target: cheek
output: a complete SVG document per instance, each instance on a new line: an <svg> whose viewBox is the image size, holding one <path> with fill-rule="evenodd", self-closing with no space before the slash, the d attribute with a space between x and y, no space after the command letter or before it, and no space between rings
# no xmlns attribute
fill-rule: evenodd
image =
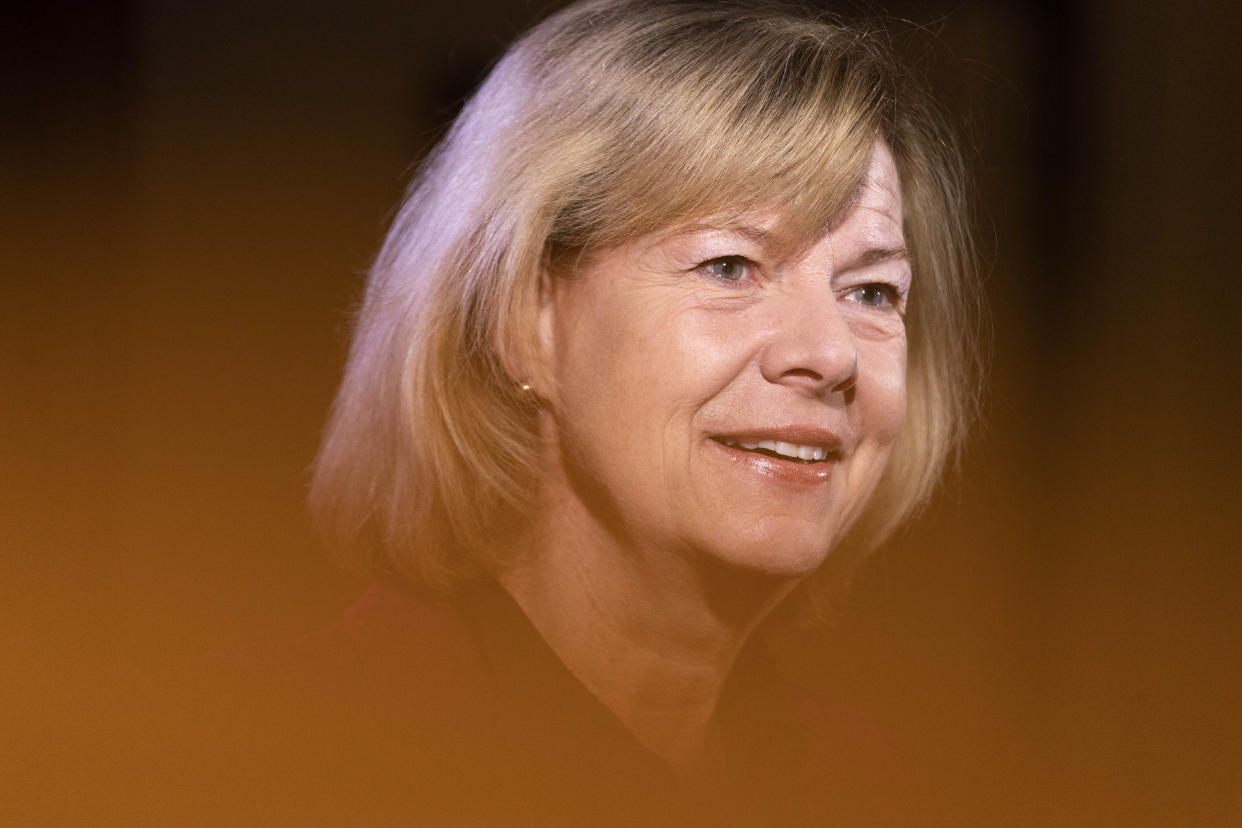
<svg viewBox="0 0 1242 828"><path fill-rule="evenodd" d="M867 356L869 369L864 368L866 379L859 389L859 394L865 394L865 399L860 400L860 415L863 421L859 424L866 437L885 447L891 445L898 437L905 419L907 406L907 384L906 380L907 364L905 339L884 343L885 347L873 349Z"/></svg>
<svg viewBox="0 0 1242 828"><path fill-rule="evenodd" d="M562 380L593 388L596 395L607 400L618 420L642 413L646 419L661 417L670 423L712 397L736 370L737 354L743 331L736 314L720 314L698 307L679 291L638 290L610 297L608 302L593 302L576 314L560 338L564 350Z"/></svg>
<svg viewBox="0 0 1242 828"><path fill-rule="evenodd" d="M660 419L666 419L675 396L684 383L685 371L674 324L652 324L659 318L641 293L618 292L603 297L594 291L583 291L577 303L564 306L558 317L556 340L556 401L552 404L564 429L609 451L645 452Z"/></svg>

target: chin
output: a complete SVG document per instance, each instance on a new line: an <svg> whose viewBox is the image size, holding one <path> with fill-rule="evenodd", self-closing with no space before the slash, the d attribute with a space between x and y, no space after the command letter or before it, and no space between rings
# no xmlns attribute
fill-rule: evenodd
<svg viewBox="0 0 1242 828"><path fill-rule="evenodd" d="M820 568L826 560L832 545L831 539L809 539L801 536L781 539L778 533L772 533L763 537L755 538L744 544L732 544L724 548L718 547L712 557L735 571L748 572L760 576L797 580L807 577Z"/></svg>

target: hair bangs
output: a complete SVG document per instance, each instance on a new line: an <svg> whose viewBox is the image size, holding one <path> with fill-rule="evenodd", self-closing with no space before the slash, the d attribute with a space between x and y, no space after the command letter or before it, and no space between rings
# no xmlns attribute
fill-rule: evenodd
<svg viewBox="0 0 1242 828"><path fill-rule="evenodd" d="M559 250L586 250L605 247L701 217L776 209L779 235L797 243L814 238L847 206L861 184L876 137L882 136L888 85L883 64L862 35L845 46L802 36L790 43L786 33L757 26L678 39L677 43L655 42L628 58L634 65L618 71L629 83L593 91L602 101L584 112L583 134L608 135L610 140L595 142L595 158L584 165L554 223L550 241Z"/></svg>

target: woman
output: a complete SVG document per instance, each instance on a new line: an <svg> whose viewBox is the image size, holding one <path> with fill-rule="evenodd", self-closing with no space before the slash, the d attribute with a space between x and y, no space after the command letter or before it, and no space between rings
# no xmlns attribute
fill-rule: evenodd
<svg viewBox="0 0 1242 828"><path fill-rule="evenodd" d="M811 813L889 772L861 755L883 752L854 719L782 686L760 648L745 645L781 603L814 608L862 552L873 547L925 499L962 432L970 399L969 244L963 218L960 162L925 92L897 63L877 33L762 4L587 0L552 16L516 43L473 97L411 187L370 275L345 376L316 466L311 503L331 542L382 580L339 624L278 656L282 703L296 706L315 688L299 717L335 734L323 789L299 788L309 802L357 787L363 800L396 814L576 821L681 815L680 806Z"/></svg>

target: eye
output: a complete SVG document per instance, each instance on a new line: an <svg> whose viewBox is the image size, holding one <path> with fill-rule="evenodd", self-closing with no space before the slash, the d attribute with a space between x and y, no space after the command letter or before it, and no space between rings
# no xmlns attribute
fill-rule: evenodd
<svg viewBox="0 0 1242 828"><path fill-rule="evenodd" d="M891 285L880 283L869 283L853 289L848 295L852 300L866 306L880 308L891 305L895 305L897 300L896 289Z"/></svg>
<svg viewBox="0 0 1242 828"><path fill-rule="evenodd" d="M718 279L729 282L736 282L744 279L753 266L753 262L741 256L724 256L707 261L700 265L699 269Z"/></svg>

